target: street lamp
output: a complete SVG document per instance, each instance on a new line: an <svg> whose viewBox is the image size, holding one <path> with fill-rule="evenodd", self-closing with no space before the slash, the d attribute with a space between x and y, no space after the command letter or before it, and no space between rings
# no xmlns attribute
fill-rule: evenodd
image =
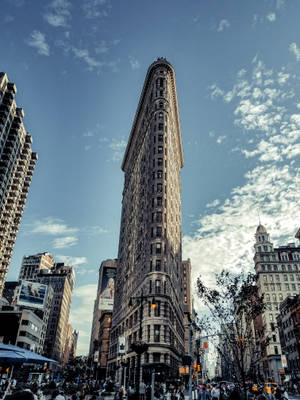
<svg viewBox="0 0 300 400"><path fill-rule="evenodd" d="M137 353L137 362L135 382L136 390L137 400L139 400L140 378L141 360L141 356L144 352L148 350L149 345L142 340L142 331L143 309L143 304L144 300L147 300L148 296L144 296L142 291L140 296L135 296L130 298L128 306L131 311L133 307L133 299L137 300L139 302L140 306L140 317L139 332L139 336L138 341L137 341L131 345L131 350ZM154 297L152 298L151 307L154 309L156 306L155 298Z"/></svg>

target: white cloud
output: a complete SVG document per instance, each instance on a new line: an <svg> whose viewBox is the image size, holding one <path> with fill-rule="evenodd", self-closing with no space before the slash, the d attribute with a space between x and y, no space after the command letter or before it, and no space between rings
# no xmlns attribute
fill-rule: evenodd
<svg viewBox="0 0 300 400"><path fill-rule="evenodd" d="M118 70L117 66L119 62L115 61L105 61L97 60L95 57L91 56L88 49L72 47L70 48L76 59L77 58L83 60L87 65L88 66L88 70L92 71L95 69L99 71L104 67L106 67L110 68L114 72Z"/></svg>
<svg viewBox="0 0 300 400"><path fill-rule="evenodd" d="M60 237L53 240L52 243L53 248L59 249L71 247L77 244L78 240L79 239L75 236L67 236L65 237Z"/></svg>
<svg viewBox="0 0 300 400"><path fill-rule="evenodd" d="M113 47L120 43L120 40L116 40L118 39L111 41L102 40L97 44L95 48L95 52L98 54L102 54L106 53Z"/></svg>
<svg viewBox="0 0 300 400"><path fill-rule="evenodd" d="M268 230L275 245L282 245L290 241L294 241L293 237L297 231L299 222L295 216L299 215L300 193L300 165L293 161L300 155L300 113L288 111L300 108L299 101L292 104L294 96L293 87L297 87L298 77L286 73L284 68L277 72L266 68L257 56L250 71L238 76L229 91L234 94L231 101L232 111L236 118L234 123L243 135L243 141L237 140L238 146L233 149L242 153L245 158L255 158L255 166L245 173L243 183L233 189L225 201L216 200L207 205L207 213L197 221L198 229L194 235L186 235L183 239L183 258L191 258L193 269L192 281L195 282L200 273L207 283L211 284L214 278L213 274L224 268L233 272L254 270L253 255L254 234L258 223L258 209L260 212L261 220ZM219 88L219 92L225 101L226 92ZM196 296L196 307L202 307ZM209 89L213 91L219 86L215 85ZM211 248L214 248L214 257L211 257ZM277 75L276 79L269 78ZM266 88L265 81L269 81Z"/></svg>
<svg viewBox="0 0 300 400"><path fill-rule="evenodd" d="M219 136L216 141L219 145L220 144L226 139L226 137L224 134L223 136Z"/></svg>
<svg viewBox="0 0 300 400"><path fill-rule="evenodd" d="M85 145L84 148L85 151L89 151L92 147L91 145Z"/></svg>
<svg viewBox="0 0 300 400"><path fill-rule="evenodd" d="M273 12L272 12L268 14L267 17L268 21L273 22L277 21L276 20L276 14Z"/></svg>
<svg viewBox="0 0 300 400"><path fill-rule="evenodd" d="M100 226L91 226L84 229L84 231L89 235L93 236L97 235L96 236L108 233L108 230Z"/></svg>
<svg viewBox="0 0 300 400"><path fill-rule="evenodd" d="M289 49L295 56L297 60L297 62L300 61L300 50L295 42L294 42L289 45Z"/></svg>
<svg viewBox="0 0 300 400"><path fill-rule="evenodd" d="M58 235L73 234L77 232L78 230L77 228L73 228L69 227L60 219L55 218L51 217L47 217L42 220L35 221L32 228L31 233L38 233L52 235Z"/></svg>
<svg viewBox="0 0 300 400"><path fill-rule="evenodd" d="M230 26L230 24L228 20L226 19L221 19L221 21L219 23L217 30L217 32L221 32L222 31L226 28L229 28Z"/></svg>
<svg viewBox="0 0 300 400"><path fill-rule="evenodd" d="M224 93L224 91L219 88L216 84L214 84L209 87L211 91L211 98L223 97Z"/></svg>
<svg viewBox="0 0 300 400"><path fill-rule="evenodd" d="M125 140L122 140L112 139L108 146L112 151L112 161L116 162L120 161L123 157L124 153L127 143Z"/></svg>
<svg viewBox="0 0 300 400"><path fill-rule="evenodd" d="M53 0L51 4L48 7L49 11L45 14L44 15L44 19L51 25L55 27L67 27L71 18L70 8L71 4L68 0Z"/></svg>
<svg viewBox="0 0 300 400"><path fill-rule="evenodd" d="M129 56L129 61L130 65L133 70L138 69L140 68L140 64L138 60L132 56Z"/></svg>
<svg viewBox="0 0 300 400"><path fill-rule="evenodd" d="M37 30L34 30L31 34L29 39L27 39L26 43L30 46L35 48L37 49L39 54L47 56L49 56L50 52L49 50L49 46L46 41L45 35L41 32Z"/></svg>
<svg viewBox="0 0 300 400"><path fill-rule="evenodd" d="M87 354L89 349L90 337L90 332L92 324L94 302L96 297L97 285L95 284L91 284L87 285L83 285L75 288L73 295L73 299L77 304L72 306L70 317L70 323L72 324L73 328L80 331L78 342L77 353L80 354Z"/></svg>
<svg viewBox="0 0 300 400"><path fill-rule="evenodd" d="M55 258L58 262L62 262L69 266L77 267L77 266L88 263L87 262L87 258L85 257L66 256L64 255L55 255Z"/></svg>
<svg viewBox="0 0 300 400"><path fill-rule="evenodd" d="M90 19L97 18L105 17L109 16L110 4L108 0L83 0L82 4L82 8L84 12L86 18Z"/></svg>

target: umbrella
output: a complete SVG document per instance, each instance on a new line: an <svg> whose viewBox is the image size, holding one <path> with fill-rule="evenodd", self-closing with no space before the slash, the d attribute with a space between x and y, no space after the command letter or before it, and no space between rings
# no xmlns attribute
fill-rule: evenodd
<svg viewBox="0 0 300 400"><path fill-rule="evenodd" d="M0 343L0 361L10 363L38 363L53 362L57 362L57 361L50 359L33 352L17 346L6 344Z"/></svg>

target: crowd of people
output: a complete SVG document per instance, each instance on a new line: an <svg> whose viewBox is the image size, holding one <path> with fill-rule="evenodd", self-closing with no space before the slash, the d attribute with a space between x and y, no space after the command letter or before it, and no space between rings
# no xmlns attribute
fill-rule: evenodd
<svg viewBox="0 0 300 400"><path fill-rule="evenodd" d="M39 384L36 382L17 384L16 380L12 380L8 385L7 381L0 381L0 399L7 400L126 400L137 400L136 390L131 385L125 391L124 387L114 383L111 378L100 382L93 380L87 380L82 383L51 382ZM270 390L266 390L265 386L249 385L245 388L237 384L231 383L211 383L207 384L193 385L192 396L192 400L289 400L289 395L285 388L278 386L274 387ZM181 383L173 384L168 384L163 382L154 384L153 394L155 400L185 400L189 394L187 386ZM152 392L152 387L141 381L139 389L139 400L151 400Z"/></svg>

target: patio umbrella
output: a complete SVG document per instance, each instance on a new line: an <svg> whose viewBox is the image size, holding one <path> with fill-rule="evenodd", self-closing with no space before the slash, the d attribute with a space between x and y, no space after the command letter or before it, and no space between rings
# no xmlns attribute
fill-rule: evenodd
<svg viewBox="0 0 300 400"><path fill-rule="evenodd" d="M5 362L12 364L15 363L40 363L42 364L46 362L57 362L57 361L50 359L33 352L17 346L6 344L0 343L0 361Z"/></svg>

